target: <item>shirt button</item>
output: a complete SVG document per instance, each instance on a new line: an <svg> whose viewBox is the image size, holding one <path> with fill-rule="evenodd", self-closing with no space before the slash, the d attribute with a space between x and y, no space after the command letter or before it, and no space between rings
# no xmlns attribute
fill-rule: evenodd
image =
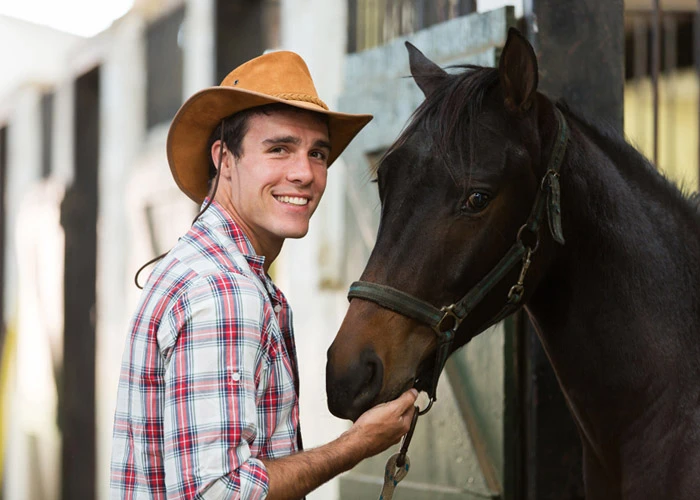
<svg viewBox="0 0 700 500"><path fill-rule="evenodd" d="M281 304L278 304L274 306L274 309L275 313L279 313L280 312L282 308Z"/></svg>
<svg viewBox="0 0 700 500"><path fill-rule="evenodd" d="M233 381L238 382L241 378L241 376L239 372L236 372L232 373L231 377Z"/></svg>

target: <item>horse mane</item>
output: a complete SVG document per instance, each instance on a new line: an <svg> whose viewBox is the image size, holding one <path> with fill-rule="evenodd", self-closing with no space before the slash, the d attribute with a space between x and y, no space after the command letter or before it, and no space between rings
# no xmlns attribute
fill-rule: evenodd
<svg viewBox="0 0 700 500"><path fill-rule="evenodd" d="M587 136L603 151L607 154L610 158L626 176L631 177L638 183L646 183L652 192L658 193L673 204L688 212L700 222L700 192L687 191L679 187L658 170L654 166L645 156L625 140L624 136L613 126L604 122L594 122L580 112L573 110L564 100L559 100L556 104L569 118L573 118L584 130ZM647 175L641 176L637 174L645 171Z"/></svg>

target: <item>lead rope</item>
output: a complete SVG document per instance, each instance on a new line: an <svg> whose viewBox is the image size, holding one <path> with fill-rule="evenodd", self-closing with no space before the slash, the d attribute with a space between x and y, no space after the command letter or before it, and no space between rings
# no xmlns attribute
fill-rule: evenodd
<svg viewBox="0 0 700 500"><path fill-rule="evenodd" d="M385 466L384 483L378 500L392 500L394 491L399 482L406 477L410 468L410 460L407 453L416 425L417 421L419 415L423 414L428 410L424 410L421 414L420 410L416 405L409 430L403 439L400 451L389 458Z"/></svg>
<svg viewBox="0 0 700 500"><path fill-rule="evenodd" d="M199 218L209 207L213 201L216 192L218 187L221 169L224 145L224 120L222 120L221 125L219 156L217 171L214 184L211 190L211 194L207 194L209 198L206 204L199 212L192 221L191 225L193 225ZM145 268L154 263L157 262L166 256L169 252L169 251L153 258L141 266L137 271L134 277L134 282L137 288L141 290L143 289L139 282L139 277L141 273Z"/></svg>

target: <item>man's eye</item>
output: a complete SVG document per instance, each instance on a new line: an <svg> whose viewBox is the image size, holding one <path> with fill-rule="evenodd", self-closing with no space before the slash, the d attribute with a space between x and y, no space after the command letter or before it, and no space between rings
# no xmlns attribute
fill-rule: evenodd
<svg viewBox="0 0 700 500"><path fill-rule="evenodd" d="M321 151L316 151L311 153L311 156L317 159L322 160L327 160L327 154Z"/></svg>
<svg viewBox="0 0 700 500"><path fill-rule="evenodd" d="M470 194L466 202L462 207L462 211L468 213L477 213L485 209L488 205L491 199L491 198L488 194L481 192L475 191Z"/></svg>

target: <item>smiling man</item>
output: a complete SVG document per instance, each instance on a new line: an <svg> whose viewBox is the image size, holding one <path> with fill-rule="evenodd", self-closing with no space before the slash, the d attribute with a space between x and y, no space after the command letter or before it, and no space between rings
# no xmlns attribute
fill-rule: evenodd
<svg viewBox="0 0 700 500"><path fill-rule="evenodd" d="M132 322L123 357L115 417L111 471L111 498L205 499L298 499L329 479L397 442L409 429L416 393L411 389L396 400L369 410L336 440L313 450L302 451L298 402L298 374L291 311L285 298L266 273L287 238L302 238L325 190L328 168L372 116L331 112L319 98L305 63L293 52L274 52L252 60L231 72L220 85L196 93L182 106L172 122L167 143L168 160L177 186L203 208L190 229L158 264L147 281Z"/></svg>

